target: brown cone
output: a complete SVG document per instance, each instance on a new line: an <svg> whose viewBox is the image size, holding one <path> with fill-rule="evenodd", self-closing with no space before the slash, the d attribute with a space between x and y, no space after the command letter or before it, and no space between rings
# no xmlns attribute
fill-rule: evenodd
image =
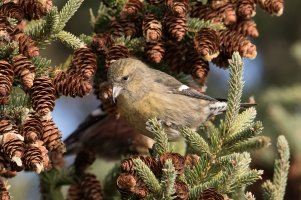
<svg viewBox="0 0 301 200"><path fill-rule="evenodd" d="M83 199L92 200L104 200L103 193L100 182L98 181L96 176L90 173L86 173L81 183L81 191Z"/></svg>
<svg viewBox="0 0 301 200"><path fill-rule="evenodd" d="M142 24L142 26L143 36L144 36L146 41L148 42L153 41L157 41L161 39L162 35L162 25L160 21L155 18L157 17L153 14L146 14L144 17Z"/></svg>
<svg viewBox="0 0 301 200"><path fill-rule="evenodd" d="M52 167L56 169L61 169L65 166L65 162L63 152L59 151L51 151L53 152L49 152L49 157Z"/></svg>
<svg viewBox="0 0 301 200"><path fill-rule="evenodd" d="M24 154L22 158L22 160L26 170L33 170L37 172L38 174L42 171L44 170L43 161L43 156L41 150L37 147L29 145L29 146L26 147Z"/></svg>
<svg viewBox="0 0 301 200"><path fill-rule="evenodd" d="M108 33L101 33L93 36L92 42L91 46L93 50L102 56L103 56L107 53L109 48L113 45L113 41L111 37Z"/></svg>
<svg viewBox="0 0 301 200"><path fill-rule="evenodd" d="M187 46L180 44L176 43L173 41L169 41L165 43L166 52L165 55L165 59L167 63L169 68L177 72L181 72L183 71L183 67L185 64L185 59L186 53L188 50ZM185 73L189 73L189 71Z"/></svg>
<svg viewBox="0 0 301 200"><path fill-rule="evenodd" d="M35 19L39 19L47 13L52 7L52 0L41 1L37 0L19 0L19 4L23 9L25 13L27 19L30 20Z"/></svg>
<svg viewBox="0 0 301 200"><path fill-rule="evenodd" d="M33 109L39 114L41 115L45 115L49 113L49 112L53 110L55 103L55 98L56 100L54 86L51 80L48 76L43 76L41 77L35 78L34 81L33 85L31 89L31 100Z"/></svg>
<svg viewBox="0 0 301 200"><path fill-rule="evenodd" d="M121 168L123 171L124 172L135 174L134 169L134 165L133 160L138 158L144 162L151 170L154 174L158 174L157 175L161 173L161 167L160 169L158 163L153 157L147 156L133 156L133 157L123 160L123 162L121 164Z"/></svg>
<svg viewBox="0 0 301 200"><path fill-rule="evenodd" d="M16 176L17 172L16 171L11 169L11 163L8 159L6 155L2 152L0 152L0 176L6 178L11 178L15 176Z"/></svg>
<svg viewBox="0 0 301 200"><path fill-rule="evenodd" d="M23 135L25 144L26 143L33 143L40 139L43 131L43 126L39 116L35 116L34 114L29 114L29 115L23 124L21 128L21 134Z"/></svg>
<svg viewBox="0 0 301 200"><path fill-rule="evenodd" d="M277 16L281 16L283 14L284 4L283 0L258 0L258 2L261 8L268 12L270 15L275 16L273 15Z"/></svg>
<svg viewBox="0 0 301 200"><path fill-rule="evenodd" d="M9 133L16 130L17 129L16 127L9 118L3 117L1 118L0 119L0 135L4 135L5 133Z"/></svg>
<svg viewBox="0 0 301 200"><path fill-rule="evenodd" d="M15 28L13 28L9 22L8 22L6 17L1 15L0 16L0 27L2 42L1 40L1 45L4 45L3 40L8 41L10 41L11 37L11 36L14 32Z"/></svg>
<svg viewBox="0 0 301 200"><path fill-rule="evenodd" d="M179 200L187 200L189 197L189 189L187 185L187 184L182 181L178 180L176 180L175 185L175 192L176 190L175 194L176 198L174 199Z"/></svg>
<svg viewBox="0 0 301 200"><path fill-rule="evenodd" d="M10 193L8 191L8 185L7 181L6 181L2 178L0 178L0 199L3 200L10 200L11 198Z"/></svg>
<svg viewBox="0 0 301 200"><path fill-rule="evenodd" d="M26 57L20 54L15 56L12 58L13 64L14 73L21 79L23 86L26 91L32 87L34 78L35 76L35 67L30 60Z"/></svg>
<svg viewBox="0 0 301 200"><path fill-rule="evenodd" d="M138 37L141 33L141 20L138 18L124 18L120 20L120 23L123 28L123 32L125 36L129 36L133 38L134 37Z"/></svg>
<svg viewBox="0 0 301 200"><path fill-rule="evenodd" d="M167 31L170 35L171 37L177 41L181 41L184 37L186 33L187 29L187 23L186 25L187 20L186 16L182 17L178 17L171 15L166 15L164 18L164 24Z"/></svg>
<svg viewBox="0 0 301 200"><path fill-rule="evenodd" d="M147 42L144 50L148 58L155 63L160 63L163 58L165 54L165 47L161 40L157 42Z"/></svg>
<svg viewBox="0 0 301 200"><path fill-rule="evenodd" d="M117 38L120 37L124 35L124 29L122 25L115 19L111 20L111 21L109 29L109 36L110 34L113 38Z"/></svg>
<svg viewBox="0 0 301 200"><path fill-rule="evenodd" d="M185 17L187 15L188 11L188 4L189 4L188 0L165 0L165 3L168 9L176 16Z"/></svg>
<svg viewBox="0 0 301 200"><path fill-rule="evenodd" d="M254 38L259 36L259 33L257 29L255 21L251 20L244 20L240 21L230 28L233 30L234 30L243 35L246 37L251 36L249 37L254 37Z"/></svg>
<svg viewBox="0 0 301 200"><path fill-rule="evenodd" d="M236 51L238 51L242 57L252 59L254 59L256 56L257 55L256 46L250 42L247 38L240 34L234 31L228 30L222 30L221 32L220 30L221 48L224 53L231 55Z"/></svg>
<svg viewBox="0 0 301 200"><path fill-rule="evenodd" d="M44 142L40 140L38 140L34 143L30 144L32 146L37 147L41 152L41 154L43 158L42 164L43 163L44 170L48 170L52 168L52 166L50 162L50 159L48 155L48 151L46 147L44 146Z"/></svg>
<svg viewBox="0 0 301 200"><path fill-rule="evenodd" d="M258 0L238 0L237 2L236 0L237 6L237 12L239 16L245 19L249 19L254 16L255 16L256 12L256 3L254 2Z"/></svg>
<svg viewBox="0 0 301 200"><path fill-rule="evenodd" d="M71 184L68 190L67 199L68 200L82 200L81 190L81 186L80 183L76 183L78 182Z"/></svg>
<svg viewBox="0 0 301 200"><path fill-rule="evenodd" d="M69 68L67 71L67 73L74 74L77 76L83 77L85 79L90 79L95 74L96 70L96 55L93 53L91 48L83 47L81 48L79 48L74 51L73 56L70 67Z"/></svg>
<svg viewBox="0 0 301 200"><path fill-rule="evenodd" d="M13 78L14 74L12 65L10 65L7 61L3 60L0 60L0 103L1 105L6 104L8 103L9 97L11 91L13 80Z"/></svg>
<svg viewBox="0 0 301 200"><path fill-rule="evenodd" d="M48 119L45 117L42 119L43 129L42 140L44 143L44 144L49 151L56 151L64 153L65 151L65 147L61 139L62 137L61 133L55 125L54 120L53 122L52 118Z"/></svg>
<svg viewBox="0 0 301 200"><path fill-rule="evenodd" d="M227 60L231 59L231 55L228 54L224 52L222 52L217 56L219 57L214 58L212 61L212 63L216 65L221 68L225 68L224 69L229 67L229 61Z"/></svg>
<svg viewBox="0 0 301 200"><path fill-rule="evenodd" d="M131 174L127 173L123 173L117 178L117 182L116 180L118 191L120 192L121 196L127 198L125 197L133 196L139 199L144 199L149 193L149 191L145 184L135 176Z"/></svg>
<svg viewBox="0 0 301 200"><path fill-rule="evenodd" d="M121 16L125 17L130 16L134 16L138 14L138 12L140 12L142 10L143 6L142 2L138 0L128 0L128 1L124 6L121 12Z"/></svg>
<svg viewBox="0 0 301 200"><path fill-rule="evenodd" d="M211 188L209 189L207 189L203 191L200 195L199 199L198 200L224 200L224 199L223 195L219 194L215 189Z"/></svg>
<svg viewBox="0 0 301 200"><path fill-rule="evenodd" d="M164 166L165 161L169 159L171 160L175 168L175 169L179 175L184 173L185 169L185 158L179 154L177 153L167 153L162 155L161 155L159 159L160 161L161 166Z"/></svg>
<svg viewBox="0 0 301 200"><path fill-rule="evenodd" d="M185 157L185 165L188 166L192 167L197 165L200 160L200 157L198 155L194 154L187 154Z"/></svg>
<svg viewBox="0 0 301 200"><path fill-rule="evenodd" d="M127 47L126 47L122 45L113 45L109 50L106 56L105 63L105 64L107 68L115 61L122 58L126 58L130 57L130 53Z"/></svg>
<svg viewBox="0 0 301 200"><path fill-rule="evenodd" d="M39 51L38 47L36 47L35 41L34 41L28 36L22 33L20 34L15 35L15 40L19 42L19 49L20 53L29 58L31 58L39 55Z"/></svg>
<svg viewBox="0 0 301 200"><path fill-rule="evenodd" d="M219 52L220 45L220 41L218 33L215 30L207 28L203 28L195 35L194 42L194 47L199 55L206 61L210 61L214 58L218 56Z"/></svg>
<svg viewBox="0 0 301 200"><path fill-rule="evenodd" d="M0 15L3 16L13 18L17 20L19 23L24 17L24 13L21 7L18 5L12 2L7 2L9 3L6 3L1 6L0 7Z"/></svg>
<svg viewBox="0 0 301 200"><path fill-rule="evenodd" d="M91 165L92 165L96 158L94 153L90 151L86 150L83 150L78 153L74 162L75 169L75 173L79 176L85 173L85 170Z"/></svg>

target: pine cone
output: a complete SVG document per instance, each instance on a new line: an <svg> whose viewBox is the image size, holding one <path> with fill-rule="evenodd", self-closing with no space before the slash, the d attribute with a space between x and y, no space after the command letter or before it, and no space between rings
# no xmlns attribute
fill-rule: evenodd
<svg viewBox="0 0 301 200"><path fill-rule="evenodd" d="M210 61L214 58L218 56L219 52L220 42L219 36L217 32L215 30L207 28L203 28L195 35L194 42L194 47L199 55L201 55L204 60L206 61Z"/></svg>
<svg viewBox="0 0 301 200"><path fill-rule="evenodd" d="M30 60L26 57L20 54L15 56L14 56L12 60L13 62L14 73L20 78L26 91L30 89L32 87L34 78L35 76L35 67Z"/></svg>
<svg viewBox="0 0 301 200"><path fill-rule="evenodd" d="M61 139L62 138L62 134L61 136L60 132L53 121L52 118L48 119L45 116L42 120L43 127L43 131L42 140L44 143L44 144L49 151L56 151L64 153L65 151L65 147Z"/></svg>
<svg viewBox="0 0 301 200"><path fill-rule="evenodd" d="M104 199L102 189L100 183L97 179L96 176L90 173L86 173L81 183L81 191L83 199L92 200L100 200Z"/></svg>
<svg viewBox="0 0 301 200"><path fill-rule="evenodd" d="M188 4L189 4L188 0L165 0L165 3L167 7L175 16L184 17L187 15L188 11Z"/></svg>
<svg viewBox="0 0 301 200"><path fill-rule="evenodd" d="M9 186L8 185L7 181L6 181L2 178L0 178L0 199L3 200L10 200L11 198L10 193L8 191Z"/></svg>
<svg viewBox="0 0 301 200"><path fill-rule="evenodd" d="M59 151L51 151L53 152L49 152L49 158L51 162L52 167L56 169L61 169L65 166L65 162L63 152Z"/></svg>
<svg viewBox="0 0 301 200"><path fill-rule="evenodd" d="M44 146L44 142L40 140L38 140L34 143L30 144L32 146L37 147L41 152L41 154L43 158L42 164L43 163L44 170L48 170L52 168L50 161L50 159L48 155L48 151L46 147Z"/></svg>
<svg viewBox="0 0 301 200"><path fill-rule="evenodd" d="M187 29L187 23L186 25L187 20L186 16L182 17L178 17L171 15L166 15L164 19L164 24L167 31L171 36L173 38L177 41L181 41L184 37L186 33Z"/></svg>
<svg viewBox="0 0 301 200"><path fill-rule="evenodd" d="M240 34L236 32L229 30L222 30L221 32L220 30L221 48L224 53L231 55L236 51L238 51L242 57L248 58L250 59L254 59L256 56L257 55L256 46L250 42L247 38Z"/></svg>
<svg viewBox="0 0 301 200"><path fill-rule="evenodd" d="M143 182L133 175L131 174L126 173L122 173L117 179L117 182L116 180L118 190L121 194L122 197L126 197L133 196L139 199L143 199L149 194L149 190L148 189Z"/></svg>
<svg viewBox="0 0 301 200"><path fill-rule="evenodd" d="M35 41L34 41L28 36L22 33L23 34L19 34L15 35L15 40L19 42L19 52L25 56L29 58L31 58L39 55L39 51L38 47L36 47Z"/></svg>
<svg viewBox="0 0 301 200"><path fill-rule="evenodd" d="M4 135L5 133L9 133L16 130L16 126L12 124L11 120L9 118L3 117L1 118L0 119L0 135Z"/></svg>
<svg viewBox="0 0 301 200"><path fill-rule="evenodd" d="M245 19L250 19L250 18L255 16L256 12L256 3L254 2L258 0L238 0L237 2L236 0L237 6L237 11L238 15Z"/></svg>
<svg viewBox="0 0 301 200"><path fill-rule="evenodd" d="M27 118L23 124L21 128L21 134L23 135L25 143L33 143L40 139L43 131L43 126L39 116L35 116L34 114L30 114Z"/></svg>
<svg viewBox="0 0 301 200"><path fill-rule="evenodd" d="M0 15L3 16L13 18L17 20L19 23L24 17L24 13L21 7L18 5L12 2L7 2L9 3L6 3L0 6Z"/></svg>
<svg viewBox="0 0 301 200"><path fill-rule="evenodd" d="M138 37L141 33L141 25L142 27L141 20L138 18L124 18L119 21L121 25L123 28L123 34L126 36L130 36L131 38Z"/></svg>
<svg viewBox="0 0 301 200"><path fill-rule="evenodd" d="M211 189L207 189L203 191L200 195L199 199L197 200L209 200L207 199L214 200L224 200L224 197L220 194L214 189L210 188Z"/></svg>
<svg viewBox="0 0 301 200"><path fill-rule="evenodd" d="M164 44L160 41L156 42L147 42L144 50L148 58L152 61L156 63L160 63L165 54L165 48Z"/></svg>
<svg viewBox="0 0 301 200"><path fill-rule="evenodd" d="M23 162L24 165L26 170L33 170L37 172L38 174L42 171L44 170L43 161L43 156L41 150L37 147L29 145L29 146L26 147L24 154L22 158Z"/></svg>
<svg viewBox="0 0 301 200"><path fill-rule="evenodd" d="M187 185L187 184L182 181L178 180L176 180L175 185L175 192L176 190L175 194L176 198L174 199L179 200L187 200L189 197L189 189Z"/></svg>
<svg viewBox="0 0 301 200"><path fill-rule="evenodd" d="M11 36L14 32L15 28L11 26L12 25L8 22L6 17L1 15L0 16L0 25L1 39L1 43L0 43L1 45L5 45L7 44L3 42L5 41L7 42L11 40Z"/></svg>
<svg viewBox="0 0 301 200"><path fill-rule="evenodd" d="M173 41L169 41L165 43L166 52L165 55L165 59L167 63L169 68L177 72L179 72L183 71L183 67L185 64L186 60L185 56L188 49L187 46L180 44L176 43ZM188 72L186 73L189 73L189 69Z"/></svg>
<svg viewBox="0 0 301 200"><path fill-rule="evenodd" d="M218 57L214 58L212 61L212 63L216 65L221 68L225 68L224 69L229 67L229 61L227 60L231 59L231 55L227 53L223 52L221 52Z"/></svg>
<svg viewBox="0 0 301 200"><path fill-rule="evenodd" d="M142 25L143 36L145 37L147 43L148 42L153 41L157 41L161 39L162 35L162 26L161 22L157 20L155 15L153 14L148 14L146 15L145 15L143 20Z"/></svg>
<svg viewBox="0 0 301 200"><path fill-rule="evenodd" d="M124 35L124 29L122 25L115 19L111 20L111 21L109 29L109 36L110 34L113 38L117 38L120 37Z"/></svg>
<svg viewBox="0 0 301 200"><path fill-rule="evenodd" d="M83 150L78 153L74 162L75 169L75 173L79 176L85 173L85 170L91 165L92 165L96 158L94 153L90 151L86 150Z"/></svg>
<svg viewBox="0 0 301 200"><path fill-rule="evenodd" d="M194 154L187 154L185 157L185 165L188 166L192 167L197 165L200 160L200 157L198 155Z"/></svg>
<svg viewBox="0 0 301 200"><path fill-rule="evenodd" d="M270 15L275 16L281 16L283 14L284 4L283 0L258 0L259 5L263 10L267 11Z"/></svg>
<svg viewBox="0 0 301 200"><path fill-rule="evenodd" d="M11 164L10 160L8 160L7 156L2 152L0 152L0 176L3 177L7 178L11 178L15 176L16 176L17 172L16 171L11 169Z"/></svg>
<svg viewBox="0 0 301 200"><path fill-rule="evenodd" d="M251 36L249 37L254 37L254 38L259 36L259 33L257 29L256 24L253 20L244 20L240 21L230 28L235 31L236 31L241 34L245 36L246 37Z"/></svg>
<svg viewBox="0 0 301 200"><path fill-rule="evenodd" d="M82 77L85 79L90 79L95 74L96 70L96 55L93 53L91 48L83 47L84 48L79 48L74 51L73 56L70 67L69 68L67 71L67 73L72 74L76 74L74 75Z"/></svg>
<svg viewBox="0 0 301 200"><path fill-rule="evenodd" d="M185 158L179 154L177 153L167 153L165 154L160 156L160 158L159 158L161 166L164 166L165 161L169 159L171 160L175 168L175 169L179 175L183 174L185 170Z"/></svg>
<svg viewBox="0 0 301 200"><path fill-rule="evenodd" d="M128 0L128 1L124 6L121 12L121 15L122 17L133 16L137 15L139 11L140 12L143 8L143 3L138 0Z"/></svg>
<svg viewBox="0 0 301 200"><path fill-rule="evenodd" d="M55 103L55 98L56 100L54 86L50 78L46 76L42 76L34 79L33 85L31 89L31 100L33 109L39 114L41 115L45 115L51 111L53 110Z"/></svg>
<svg viewBox="0 0 301 200"><path fill-rule="evenodd" d="M114 43L110 35L106 33L102 33L94 35L92 41L91 46L94 51L103 56L108 52L108 50L113 44Z"/></svg>
<svg viewBox="0 0 301 200"><path fill-rule="evenodd" d="M82 200L81 187L80 183L74 183L72 184L71 184L68 190L67 200Z"/></svg>
<svg viewBox="0 0 301 200"><path fill-rule="evenodd" d="M133 174L135 174L134 167L133 159L138 159L138 158L144 162L151 170L154 174L158 174L157 175L161 173L161 169L157 161L153 158L149 156L133 156L133 157L123 160L121 164L121 169L125 172Z"/></svg>
<svg viewBox="0 0 301 200"><path fill-rule="evenodd" d="M27 19L30 20L35 19L39 19L43 16L46 15L47 12L51 10L52 6L52 0L41 1L37 0L19 0L19 3L22 8L23 8Z"/></svg>
<svg viewBox="0 0 301 200"><path fill-rule="evenodd" d="M10 65L7 61L3 60L0 60L0 105L7 104L9 99L9 97L11 90L13 82L13 78L14 74L12 65Z"/></svg>
<svg viewBox="0 0 301 200"><path fill-rule="evenodd" d="M130 57L130 53L127 47L126 47L122 45L113 45L109 50L105 60L105 64L107 68L115 61L122 58L126 58Z"/></svg>

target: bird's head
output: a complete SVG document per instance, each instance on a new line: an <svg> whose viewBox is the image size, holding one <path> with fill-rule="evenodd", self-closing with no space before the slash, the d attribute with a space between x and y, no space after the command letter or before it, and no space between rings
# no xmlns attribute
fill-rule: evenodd
<svg viewBox="0 0 301 200"><path fill-rule="evenodd" d="M141 94L141 90L143 86L143 80L147 73L145 73L148 69L148 67L143 63L139 60L131 58L123 58L125 59L120 59L116 61L109 67L108 72L108 81L112 84L113 92L112 96L114 102L117 97L121 95L126 96L136 96L136 98L139 93Z"/></svg>

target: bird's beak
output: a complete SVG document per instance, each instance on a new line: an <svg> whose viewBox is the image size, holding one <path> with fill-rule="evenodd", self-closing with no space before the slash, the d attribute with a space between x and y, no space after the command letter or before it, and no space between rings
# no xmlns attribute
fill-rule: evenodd
<svg viewBox="0 0 301 200"><path fill-rule="evenodd" d="M116 103L116 99L119 95L122 89L122 87L121 86L113 85L112 92L112 94L113 102Z"/></svg>

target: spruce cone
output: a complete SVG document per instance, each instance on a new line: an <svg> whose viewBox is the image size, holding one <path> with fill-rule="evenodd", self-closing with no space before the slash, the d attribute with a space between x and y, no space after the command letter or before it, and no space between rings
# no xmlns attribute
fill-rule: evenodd
<svg viewBox="0 0 301 200"><path fill-rule="evenodd" d="M249 37L254 37L254 38L259 36L259 33L257 29L256 24L253 20L243 20L239 22L232 27L230 28L235 31L236 31L241 34L245 36L246 37L251 36Z"/></svg>
<svg viewBox="0 0 301 200"><path fill-rule="evenodd" d="M94 51L103 56L107 53L109 48L113 45L113 41L110 35L106 33L102 33L98 34L93 36L93 37L91 46Z"/></svg>
<svg viewBox="0 0 301 200"><path fill-rule="evenodd" d="M9 187L7 181L6 181L2 178L0 178L0 199L3 200L10 200L11 198L9 193L8 190Z"/></svg>
<svg viewBox="0 0 301 200"><path fill-rule="evenodd" d="M68 190L67 200L82 200L81 190L81 186L80 183L75 183L71 184Z"/></svg>
<svg viewBox="0 0 301 200"><path fill-rule="evenodd" d="M220 32L221 45L222 51L223 51L228 54L231 55L236 51L238 51L242 57L253 59L257 56L256 46L253 44L246 38L242 35L236 32L234 32L230 30L223 30L221 31Z"/></svg>
<svg viewBox="0 0 301 200"><path fill-rule="evenodd" d="M284 4L283 0L258 0L258 2L261 8L268 12L270 15L275 16L273 15L277 16L281 16L283 14Z"/></svg>
<svg viewBox="0 0 301 200"><path fill-rule="evenodd" d="M142 25L143 36L145 37L147 43L148 42L153 41L157 41L161 39L162 35L162 26L161 22L157 20L155 15L153 14L148 14L146 15L145 15L143 20Z"/></svg>
<svg viewBox="0 0 301 200"><path fill-rule="evenodd" d="M175 16L184 17L187 15L188 11L188 2L189 4L188 0L165 0L165 3L167 7Z"/></svg>
<svg viewBox="0 0 301 200"><path fill-rule="evenodd" d="M51 169L52 166L51 165L50 160L48 155L48 151L46 147L44 146L44 142L40 140L38 140L34 143L30 144L30 145L38 148L41 152L42 158L43 156L43 161L42 161L44 169L45 170Z"/></svg>
<svg viewBox="0 0 301 200"><path fill-rule="evenodd" d="M11 39L11 35L14 33L14 29L11 25L7 20L5 16L0 15L0 26L1 38L0 42L1 42L0 44L2 45L6 45L8 41L12 40Z"/></svg>
<svg viewBox="0 0 301 200"><path fill-rule="evenodd" d="M171 160L175 168L175 169L179 175L183 174L185 170L185 158L179 154L177 153L167 153L165 154L160 156L160 158L159 158L161 166L164 166L165 161L169 159Z"/></svg>
<svg viewBox="0 0 301 200"><path fill-rule="evenodd" d="M86 173L81 183L81 191L83 199L92 200L102 200L104 199L102 189L100 183L97 179L96 176L90 173Z"/></svg>
<svg viewBox="0 0 301 200"><path fill-rule="evenodd" d="M15 35L15 39L19 42L19 52L25 56L29 58L40 55L39 54L39 50L37 46L36 48L35 42L28 36L22 33L20 34Z"/></svg>
<svg viewBox="0 0 301 200"><path fill-rule="evenodd" d="M14 132L17 128L12 122L9 118L3 117L1 118L0 119L0 135L5 135L3 134Z"/></svg>
<svg viewBox="0 0 301 200"><path fill-rule="evenodd" d="M23 135L25 143L33 143L40 139L43 131L43 126L39 116L36 116L32 114L30 115L29 115L23 124L21 128L21 134Z"/></svg>
<svg viewBox="0 0 301 200"><path fill-rule="evenodd" d="M19 23L24 17L24 13L21 7L18 5L12 2L7 2L9 3L6 3L1 6L0 7L0 15L3 16L13 18L17 20Z"/></svg>
<svg viewBox="0 0 301 200"><path fill-rule="evenodd" d="M188 166L192 167L197 165L200 160L200 157L198 155L194 154L189 154L185 156L185 165Z"/></svg>
<svg viewBox="0 0 301 200"><path fill-rule="evenodd" d="M105 64L107 68L115 61L122 58L126 58L130 57L130 53L128 49L126 49L128 48L122 45L115 45L113 46L109 49L109 50L105 60Z"/></svg>
<svg viewBox="0 0 301 200"><path fill-rule="evenodd" d="M3 152L0 152L0 176L3 177L7 178L11 178L15 176L16 176L17 172L15 170L11 169L11 163L8 159Z"/></svg>
<svg viewBox="0 0 301 200"><path fill-rule="evenodd" d="M207 189L203 191L200 195L199 199L197 200L209 200L207 199L214 200L224 200L224 199L223 195L219 194L215 189L209 188L211 189Z"/></svg>
<svg viewBox="0 0 301 200"><path fill-rule="evenodd" d="M185 71L183 69L183 66L185 66L185 59L186 53L188 50L188 48L184 45L179 44L172 41L169 41L165 43L166 52L165 55L165 59L167 63L169 68L177 72ZM189 73L189 71L185 73Z"/></svg>
<svg viewBox="0 0 301 200"><path fill-rule="evenodd" d="M56 97L57 96L63 95L68 96L75 97L77 96L82 97L90 93L92 89L92 84L91 86L90 82L79 76L67 74L66 72L58 70L55 75L53 79L53 83L55 90Z"/></svg>
<svg viewBox="0 0 301 200"><path fill-rule="evenodd" d="M74 74L77 76L80 76L84 78L85 79L90 79L95 74L96 70L96 55L93 53L91 48L83 47L84 48L79 48L74 51L73 56L71 63L71 65L67 71L67 73Z"/></svg>
<svg viewBox="0 0 301 200"><path fill-rule="evenodd" d="M52 167L56 169L62 169L64 167L65 163L63 152L57 151L53 151L49 153L49 158L51 162Z"/></svg>
<svg viewBox="0 0 301 200"><path fill-rule="evenodd" d="M216 65L221 68L228 68L229 66L229 61L227 60L231 59L231 55L224 52L221 52L218 57L214 58L212 61L212 63Z"/></svg>
<svg viewBox="0 0 301 200"><path fill-rule="evenodd" d="M149 156L133 156L133 157L123 160L123 162L121 164L121 169L125 172L133 174L135 174L134 169L134 165L133 160L138 158L144 162L151 170L154 174L158 174L157 175L161 173L161 169L156 160L153 158Z"/></svg>
<svg viewBox="0 0 301 200"><path fill-rule="evenodd" d="M139 18L134 19L130 18L125 18L120 20L120 23L123 28L123 34L126 36L130 36L131 38L140 36L141 30L141 22Z"/></svg>
<svg viewBox="0 0 301 200"><path fill-rule="evenodd" d="M46 15L47 12L51 10L52 6L52 0L38 1L40 0L19 0L19 3L22 8L23 8L27 19L30 20L35 19L39 19L43 16Z"/></svg>
<svg viewBox="0 0 301 200"><path fill-rule="evenodd" d="M26 57L20 54L15 56L14 56L12 60L13 60L13 64L14 72L21 80L26 91L32 87L34 78L35 76L35 67L30 60Z"/></svg>
<svg viewBox="0 0 301 200"><path fill-rule="evenodd" d="M138 178L131 174L126 173L122 173L117 179L117 182L116 180L118 190L121 194L122 197L128 197L133 195L135 197L139 199L143 199L149 194L149 190L141 180L138 180Z"/></svg>
<svg viewBox="0 0 301 200"><path fill-rule="evenodd" d="M121 15L122 17L133 16L137 15L139 11L140 12L142 10L143 6L142 2L141 2L138 0L128 0L128 1L124 6L121 12Z"/></svg>
<svg viewBox="0 0 301 200"><path fill-rule="evenodd" d="M120 37L124 35L124 29L122 25L115 19L111 20L111 21L109 29L109 36L110 34L113 38L117 38Z"/></svg>
<svg viewBox="0 0 301 200"><path fill-rule="evenodd" d="M52 118L48 119L45 116L42 120L43 127L43 131L42 140L44 143L44 144L49 151L57 151L63 153L65 152L65 147L61 139L62 138L62 134L61 136L60 132L53 121Z"/></svg>
<svg viewBox="0 0 301 200"><path fill-rule="evenodd" d="M79 176L82 175L89 166L92 165L96 158L94 153L90 151L86 150L84 150L78 153L74 162L75 169L75 173Z"/></svg>
<svg viewBox="0 0 301 200"><path fill-rule="evenodd" d="M56 100L54 86L50 78L46 76L41 76L43 77L35 78L34 80L33 87L32 85L31 92L32 90L31 95L32 99L31 100L33 109L41 115L45 115L49 113L49 112L53 110L55 103L55 98Z"/></svg>
<svg viewBox="0 0 301 200"><path fill-rule="evenodd" d="M43 156L41 151L38 147L32 146L27 146L25 150L24 154L22 158L23 162L24 165L26 170L33 170L37 172L38 174L42 171L44 170L43 161Z"/></svg>
<svg viewBox="0 0 301 200"><path fill-rule="evenodd" d="M176 198L174 199L179 200L187 200L189 196L189 189L187 185L187 184L182 181L178 180L176 180L175 185L175 192L176 190L175 194Z"/></svg>
<svg viewBox="0 0 301 200"><path fill-rule="evenodd" d="M186 33L187 29L187 23L186 25L187 20L186 16L182 17L178 17L171 15L167 15L166 17L165 15L164 21L165 27L168 32L171 36L173 38L177 41L181 41L184 37Z"/></svg>
<svg viewBox="0 0 301 200"><path fill-rule="evenodd" d="M255 16L256 12L256 5L255 1L258 1L256 0L239 0L235 3L237 3L237 11L238 15L242 17L242 18L249 19L254 16Z"/></svg>
<svg viewBox="0 0 301 200"><path fill-rule="evenodd" d="M194 47L199 55L201 55L204 60L206 61L210 61L214 58L218 56L219 52L220 42L219 36L217 32L215 30L207 28L203 28L195 35L194 42Z"/></svg>
<svg viewBox="0 0 301 200"><path fill-rule="evenodd" d="M148 58L152 61L156 63L160 63L165 54L165 48L164 44L160 41L156 42L147 42L144 50Z"/></svg>
<svg viewBox="0 0 301 200"><path fill-rule="evenodd" d="M1 105L6 104L8 103L10 92L12 87L14 72L13 73L13 68L8 62L4 60L0 60L0 103Z"/></svg>

